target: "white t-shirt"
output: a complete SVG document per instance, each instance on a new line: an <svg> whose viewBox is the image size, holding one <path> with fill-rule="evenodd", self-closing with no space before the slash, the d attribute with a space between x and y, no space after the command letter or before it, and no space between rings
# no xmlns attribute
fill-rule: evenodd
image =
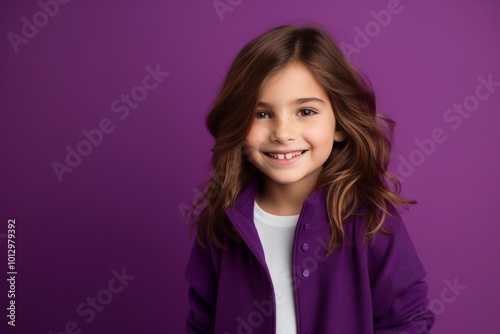
<svg viewBox="0 0 500 334"><path fill-rule="evenodd" d="M262 210L255 200L254 205L254 222L260 238L264 251L266 263L269 269L275 292L276 300L276 334L296 334L296 320L293 285L292 274L292 251L295 228L300 215L286 216L279 216L270 214Z"/></svg>

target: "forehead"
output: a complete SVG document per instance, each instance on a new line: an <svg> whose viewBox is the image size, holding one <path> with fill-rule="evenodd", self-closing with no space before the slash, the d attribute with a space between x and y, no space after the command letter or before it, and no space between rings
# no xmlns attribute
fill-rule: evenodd
<svg viewBox="0 0 500 334"><path fill-rule="evenodd" d="M294 62L284 68L273 75L263 82L259 96L259 101L272 102L278 102L287 101L304 97L305 96L312 97L316 97L323 100L327 100L327 94L325 89L315 78L311 71L304 65L300 63Z"/></svg>

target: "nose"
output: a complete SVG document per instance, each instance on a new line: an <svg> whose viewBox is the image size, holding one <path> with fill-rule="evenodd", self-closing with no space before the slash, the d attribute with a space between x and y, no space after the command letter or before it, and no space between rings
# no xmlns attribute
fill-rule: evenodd
<svg viewBox="0 0 500 334"><path fill-rule="evenodd" d="M276 117L274 120L272 129L271 134L271 140L275 142L282 143L282 144L288 142L296 140L296 130L292 120L287 118Z"/></svg>

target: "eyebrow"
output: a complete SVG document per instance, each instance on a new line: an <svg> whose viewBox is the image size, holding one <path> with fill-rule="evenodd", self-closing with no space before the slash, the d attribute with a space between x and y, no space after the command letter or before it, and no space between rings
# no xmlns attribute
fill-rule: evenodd
<svg viewBox="0 0 500 334"><path fill-rule="evenodd" d="M314 97L306 97L304 98L299 98L288 103L288 105L299 105L311 102L318 102L324 104L326 103L322 100L318 98ZM273 104L266 102L260 101L257 103L257 107L271 107L272 105Z"/></svg>

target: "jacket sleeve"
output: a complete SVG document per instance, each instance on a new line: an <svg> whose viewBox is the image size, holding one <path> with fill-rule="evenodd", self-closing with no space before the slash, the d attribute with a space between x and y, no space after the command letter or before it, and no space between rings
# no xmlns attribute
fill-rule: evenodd
<svg viewBox="0 0 500 334"><path fill-rule="evenodd" d="M393 232L392 236L380 232L376 235L374 245L369 244L368 250L369 266L371 278L374 330L378 334L394 333L403 334L417 334L428 333L435 321L435 315L427 309L428 299L428 285L424 280L426 272L417 254L413 244L402 220L396 209L391 208L389 212L395 217L387 216L384 227Z"/></svg>
<svg viewBox="0 0 500 334"><path fill-rule="evenodd" d="M215 312L217 293L217 277L214 265L214 251L212 247L202 248L195 239L185 271L185 277L189 285L188 298L190 309L186 321L186 334L214 333L214 326Z"/></svg>

